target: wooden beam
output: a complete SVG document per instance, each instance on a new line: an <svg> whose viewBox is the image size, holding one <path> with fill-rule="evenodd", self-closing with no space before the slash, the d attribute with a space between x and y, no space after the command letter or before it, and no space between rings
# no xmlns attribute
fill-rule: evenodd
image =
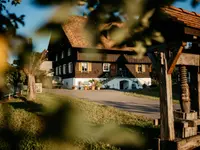
<svg viewBox="0 0 200 150"><path fill-rule="evenodd" d="M184 33L187 34L191 35L200 36L200 30L191 28L189 27L184 27Z"/></svg>
<svg viewBox="0 0 200 150"><path fill-rule="evenodd" d="M200 55L194 54L182 53L179 58L176 64L179 65L185 65L196 66L200 66Z"/></svg>
<svg viewBox="0 0 200 150"><path fill-rule="evenodd" d="M165 148L169 150L191 150L199 147L200 145L199 138L200 140L200 135L195 135L197 136L193 136L188 138L180 139L182 138L177 139L174 141L162 141L165 142Z"/></svg>
<svg viewBox="0 0 200 150"><path fill-rule="evenodd" d="M160 108L161 126L161 140L167 140L171 141L175 139L174 124L173 108L172 95L172 85L171 74L167 74L167 61L165 53L161 53L161 63L162 65L160 67L160 78L159 76L160 84Z"/></svg>
<svg viewBox="0 0 200 150"><path fill-rule="evenodd" d="M180 49L179 47L178 51L174 52L172 57L169 61L168 67L169 65L168 74L171 74L173 71L180 56L184 48L183 44L181 47L180 45Z"/></svg>

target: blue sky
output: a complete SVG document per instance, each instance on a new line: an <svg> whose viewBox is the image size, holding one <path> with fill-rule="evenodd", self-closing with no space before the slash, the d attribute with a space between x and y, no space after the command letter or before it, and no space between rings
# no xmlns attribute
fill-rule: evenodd
<svg viewBox="0 0 200 150"><path fill-rule="evenodd" d="M25 26L20 26L19 30L18 28L18 33L28 37L32 37L34 46L34 50L41 52L42 50L47 48L48 46L49 39L49 35L41 36L42 35L39 36L35 34L35 30L41 26L42 25L46 23L51 16L55 10L55 8L51 7L44 7L46 8L38 7L36 6L31 3L31 0L22 0L21 4L16 6L17 7L11 6L9 9L10 12L13 12L17 14L18 15L25 14ZM200 13L200 6L196 7L197 8L192 8L190 4L191 0L186 0L183 2L177 2L173 5L190 11L194 11ZM82 9L77 9L73 12L76 14ZM10 58L10 61L12 61L12 58Z"/></svg>

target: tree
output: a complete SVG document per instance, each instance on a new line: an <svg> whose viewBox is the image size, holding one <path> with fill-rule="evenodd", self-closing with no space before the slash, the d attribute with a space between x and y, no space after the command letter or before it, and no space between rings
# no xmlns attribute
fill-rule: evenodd
<svg viewBox="0 0 200 150"><path fill-rule="evenodd" d="M8 69L7 70L5 75L6 79L6 83L7 87L11 86L13 87L13 91L15 95L16 94L17 88L19 83L24 83L26 79L26 77L25 73L21 70L20 70L19 66L9 65Z"/></svg>
<svg viewBox="0 0 200 150"><path fill-rule="evenodd" d="M25 15L22 15L18 16L14 13L10 11L11 6L18 6L16 5L20 4L21 0L0 0L0 45L1 49L0 53L1 57L0 62L0 79L1 79L0 83L0 96L4 96L2 95L3 93L1 90L2 90L4 85L6 84L1 81L5 81L6 78L7 80L9 76L5 76L5 72L6 74L9 69L10 72L10 67L7 63L8 55L9 52L10 54L14 53L17 55L22 55L22 50L17 52L15 47L17 42L12 42L19 36L15 33L18 28L20 24L23 25L24 25L24 19ZM14 84L15 80L11 81L15 77L11 75L9 80ZM9 10L8 8L9 6Z"/></svg>
<svg viewBox="0 0 200 150"><path fill-rule="evenodd" d="M28 89L29 93L28 98L30 100L35 100L36 96L35 83L35 78L37 71L38 73L39 68L42 63L46 58L46 55L48 51L44 49L42 53L35 52L29 53L31 54L26 57L27 59L25 63L24 62L22 69L23 67L23 70L27 76L28 78Z"/></svg>

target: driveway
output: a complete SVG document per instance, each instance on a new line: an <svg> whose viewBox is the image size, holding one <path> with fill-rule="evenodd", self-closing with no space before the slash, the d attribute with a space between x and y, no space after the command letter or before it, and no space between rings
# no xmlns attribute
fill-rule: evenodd
<svg viewBox="0 0 200 150"><path fill-rule="evenodd" d="M111 90L90 91L78 90L55 89L45 89L46 93L47 92L58 94L65 95L73 97L84 100L85 99L96 102L102 104L112 106L126 111L133 112L138 115L142 115L150 118L155 119L160 117L159 101L155 100L152 100L144 98L140 98L132 96L125 95L123 92ZM178 107L177 103L176 105L173 106L177 109Z"/></svg>

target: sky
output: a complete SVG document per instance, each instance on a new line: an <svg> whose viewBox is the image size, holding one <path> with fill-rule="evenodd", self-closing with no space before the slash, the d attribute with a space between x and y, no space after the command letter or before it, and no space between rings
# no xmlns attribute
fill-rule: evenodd
<svg viewBox="0 0 200 150"><path fill-rule="evenodd" d="M40 36L35 34L35 31L41 26L47 22L51 17L55 11L56 9L56 7L44 7L46 8L36 6L32 4L31 0L22 0L21 4L16 6L9 6L9 11L17 14L18 15L25 14L25 20L24 18L25 26L20 26L17 32L22 35L26 36L27 37L31 37L33 41L34 46L34 50L40 52L43 50L48 48L48 45L50 36L48 35ZM195 8L192 8L190 4L191 0L185 0L184 2L182 1L177 2L173 4L175 6L179 8L182 8L190 11L194 11L198 13L200 13L200 5ZM84 8L78 8L78 7L73 10L73 14L80 14L81 10L82 12ZM12 62L13 58L14 57L10 57L8 62Z"/></svg>

